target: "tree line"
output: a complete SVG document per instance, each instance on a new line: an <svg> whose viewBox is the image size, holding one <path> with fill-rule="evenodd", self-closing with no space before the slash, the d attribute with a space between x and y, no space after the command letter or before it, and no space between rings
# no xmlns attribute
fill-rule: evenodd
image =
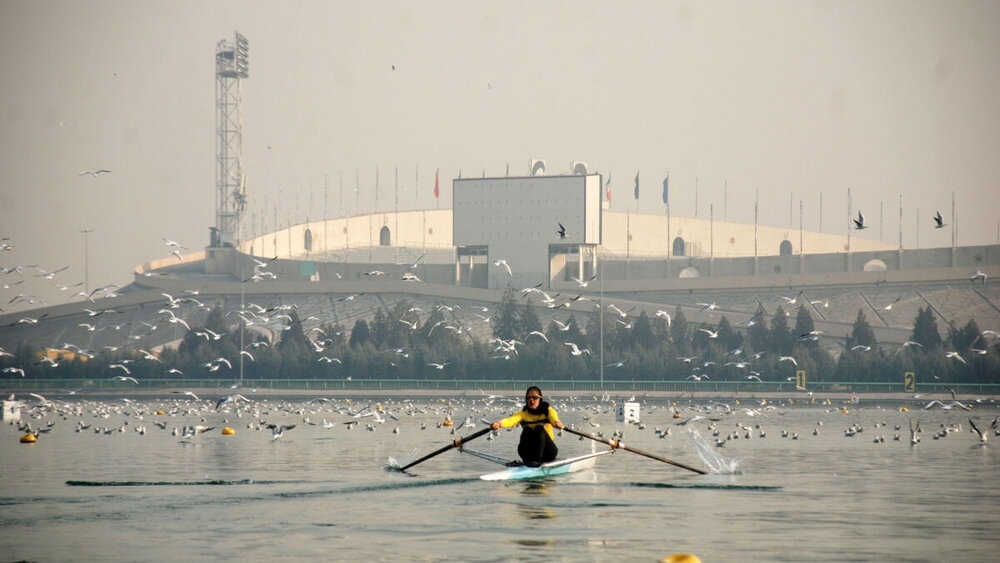
<svg viewBox="0 0 1000 563"><path fill-rule="evenodd" d="M604 307L543 326L530 297L519 304L517 291L508 287L500 303L489 311L490 338L476 337L450 307L440 304L424 320L406 299L398 302L388 311L379 308L370 320L358 319L350 329L327 322L307 332L294 309L273 342L238 325L230 330L220 308L212 309L203 326L190 328L176 348L166 348L155 359L135 350L105 350L90 357L68 354L54 367L43 358L48 350L23 343L14 353L0 357L0 375L8 378L23 377L74 379L97 379L124 376L136 378L236 378L241 364L244 379L509 379L663 381L795 381L796 370L805 370L810 382L900 382L904 372L915 372L920 380L947 383L1000 383L1000 353L995 332L980 330L974 319L962 327L948 326L943 337L931 308L918 310L909 341L902 346L879 343L862 309L840 349L831 351L823 342L828 337L816 329L808 309L800 306L794 313L779 307L769 317L761 307L749 322L734 327L723 314L716 322L688 320L680 308L649 317L644 311L633 317Z"/></svg>

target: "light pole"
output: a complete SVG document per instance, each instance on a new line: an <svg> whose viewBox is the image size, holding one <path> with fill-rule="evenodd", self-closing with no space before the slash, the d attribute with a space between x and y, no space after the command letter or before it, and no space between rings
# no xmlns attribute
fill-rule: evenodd
<svg viewBox="0 0 1000 563"><path fill-rule="evenodd" d="M89 295L89 253L88 249L89 245L89 233L93 232L93 229L84 229L79 232L84 234L85 242L84 248L85 260L85 292Z"/></svg>

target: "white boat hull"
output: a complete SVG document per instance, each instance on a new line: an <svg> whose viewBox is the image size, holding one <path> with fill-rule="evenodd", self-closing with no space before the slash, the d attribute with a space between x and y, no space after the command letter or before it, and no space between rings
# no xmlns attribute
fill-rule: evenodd
<svg viewBox="0 0 1000 563"><path fill-rule="evenodd" d="M537 467L520 466L508 468L504 470L483 475L479 478L489 481L537 479L562 475L591 468L595 465L596 457L610 453L614 450L605 450L562 460L558 460L543 464Z"/></svg>

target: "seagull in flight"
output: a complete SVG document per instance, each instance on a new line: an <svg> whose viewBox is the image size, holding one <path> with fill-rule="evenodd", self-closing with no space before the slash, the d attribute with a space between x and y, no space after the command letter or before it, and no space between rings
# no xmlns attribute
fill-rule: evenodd
<svg viewBox="0 0 1000 563"><path fill-rule="evenodd" d="M507 260L503 259L498 259L493 262L494 266L502 266L507 270L508 275L512 277L512 272Z"/></svg>
<svg viewBox="0 0 1000 563"><path fill-rule="evenodd" d="M295 424L289 425L284 425L268 424L266 427L272 430L272 439L276 440L280 439L283 435L285 430L290 430L295 428L297 426Z"/></svg>
<svg viewBox="0 0 1000 563"><path fill-rule="evenodd" d="M581 349L574 343L570 342L566 342L565 345L571 347L570 353L575 356L583 355L581 354L585 353L589 355L591 354L590 349Z"/></svg>
<svg viewBox="0 0 1000 563"><path fill-rule="evenodd" d="M671 326L671 318L670 314L663 310L658 310L655 312L655 316L665 319L668 327Z"/></svg>
<svg viewBox="0 0 1000 563"><path fill-rule="evenodd" d="M107 173L111 173L111 170L105 169L99 169L95 170L83 170L77 175L81 176L86 175L90 175L96 178L100 174Z"/></svg>
<svg viewBox="0 0 1000 563"><path fill-rule="evenodd" d="M985 285L987 280L987 275L980 270L977 270L970 275L970 281L974 282L979 279L983 280L982 281L983 285Z"/></svg>
<svg viewBox="0 0 1000 563"><path fill-rule="evenodd" d="M943 222L943 218L939 211L938 211L933 219L935 223L934 228L940 229L948 225Z"/></svg>
<svg viewBox="0 0 1000 563"><path fill-rule="evenodd" d="M797 362L795 358L791 356L780 356L778 359L779 363L781 361L788 361L790 362L797 367Z"/></svg>
<svg viewBox="0 0 1000 563"><path fill-rule="evenodd" d="M560 239L565 239L567 235L565 227L560 223L558 223L559 227L560 228L556 231L558 235L559 233Z"/></svg>
<svg viewBox="0 0 1000 563"><path fill-rule="evenodd" d="M592 280L593 280L597 277L596 273L586 280L582 280L577 278L573 276L570 276L571 279L578 283L578 288L586 288Z"/></svg>
<svg viewBox="0 0 1000 563"><path fill-rule="evenodd" d="M968 420L971 427L979 436L981 445L986 445L987 441L988 433L980 430L976 427L971 417ZM995 429L998 423L998 419L995 417L989 429Z"/></svg>
<svg viewBox="0 0 1000 563"><path fill-rule="evenodd" d="M200 434L213 430L216 427L209 427L202 425L197 425L189 426L185 425L182 430L182 439L186 440L190 440Z"/></svg>
<svg viewBox="0 0 1000 563"><path fill-rule="evenodd" d="M699 328L699 331L704 332L708 334L708 338L710 338L714 339L718 337L718 330L714 331L708 330L710 329Z"/></svg>
<svg viewBox="0 0 1000 563"><path fill-rule="evenodd" d="M964 364L966 364L966 361L962 358L958 352L954 351L949 351L946 353L946 357L951 358L953 358L959 361Z"/></svg>
<svg viewBox="0 0 1000 563"><path fill-rule="evenodd" d="M859 210L857 219L853 219L854 224L856 230L863 230L869 227L865 224L865 218L862 212Z"/></svg>

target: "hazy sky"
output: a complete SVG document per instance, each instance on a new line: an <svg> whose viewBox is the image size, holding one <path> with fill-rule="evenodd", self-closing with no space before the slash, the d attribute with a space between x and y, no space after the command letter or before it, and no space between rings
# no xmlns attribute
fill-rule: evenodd
<svg viewBox="0 0 1000 563"><path fill-rule="evenodd" d="M215 47L239 29L250 41L250 77L244 84L245 168L248 174L249 221L271 231L276 213L281 224L355 212L355 171L360 175L360 212L374 208L376 170L380 168L379 209L394 209L394 167L399 167L399 208L434 207L433 171L441 169L441 207L450 207L451 179L459 175L525 175L531 158L545 159L550 174L568 171L571 161L583 161L612 180L612 210L663 213L662 179L670 173L672 214L694 217L696 179L699 215L752 223L754 190L759 188L762 224L788 226L791 201L795 229L801 200L807 229L846 233L848 188L873 227L863 235L899 241L899 196L903 197L903 243L908 247L950 246L950 229L933 230L931 216L939 209L950 223L952 192L956 198L960 244L997 244L1000 221L1000 1L985 1L764 2L636 1L264 2L0 1L0 238L8 236L15 250L0 252L0 266L35 264L46 270L70 266L53 281L69 285L84 279L83 229L90 229L90 286L129 282L135 265L168 255L163 236L196 250L204 247L215 218ZM69 297L27 267L22 277L0 274L0 284L26 279L24 284L0 290L3 308L16 293L32 293L53 304ZM96 178L77 174L97 167L114 171ZM640 200L633 200L634 176L640 172Z"/></svg>

